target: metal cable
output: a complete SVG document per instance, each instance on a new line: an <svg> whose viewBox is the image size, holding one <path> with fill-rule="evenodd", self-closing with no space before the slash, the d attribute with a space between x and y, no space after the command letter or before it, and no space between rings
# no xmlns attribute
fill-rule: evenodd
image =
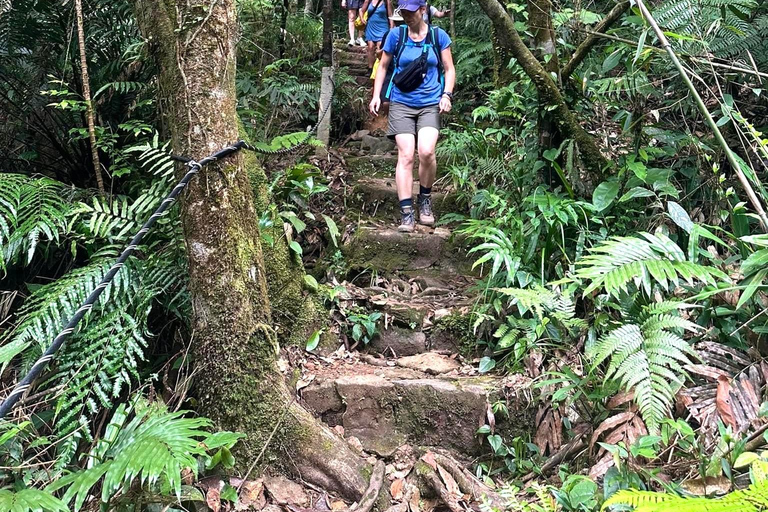
<svg viewBox="0 0 768 512"><path fill-rule="evenodd" d="M67 338L75 329L86 313L92 309L102 293L138 246L155 222L171 205L193 177L206 165L230 156L243 148L266 155L282 155L296 150L306 144L327 114L333 101L334 85L332 80L330 100L321 113L316 124L307 129L306 136L294 146L277 150L267 150L253 146L241 140L199 161L182 156L172 155L171 160L182 162L188 167L188 171L142 226L100 282L42 355L35 363L24 378L18 382L10 394L0 405L0 421L4 418L14 407L36 379L53 359Z"/></svg>

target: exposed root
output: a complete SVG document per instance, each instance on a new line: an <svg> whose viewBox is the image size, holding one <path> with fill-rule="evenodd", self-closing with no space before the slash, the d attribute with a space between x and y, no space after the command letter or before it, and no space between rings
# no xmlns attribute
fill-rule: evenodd
<svg viewBox="0 0 768 512"><path fill-rule="evenodd" d="M349 508L349 512L370 512L377 500L384 481L385 471L385 463L379 459L374 466L368 488L358 503Z"/></svg>
<svg viewBox="0 0 768 512"><path fill-rule="evenodd" d="M462 493L469 495L473 501L479 502L485 499L495 506L503 503L501 497L473 475L451 456L444 454L435 452L434 455L436 463L445 468L454 479L458 485Z"/></svg>
<svg viewBox="0 0 768 512"><path fill-rule="evenodd" d="M438 472L427 463L420 460L417 464L417 473L421 481L427 485L443 502L452 512L465 512L465 508L460 503L462 496L456 493L450 492L447 487L442 481Z"/></svg>

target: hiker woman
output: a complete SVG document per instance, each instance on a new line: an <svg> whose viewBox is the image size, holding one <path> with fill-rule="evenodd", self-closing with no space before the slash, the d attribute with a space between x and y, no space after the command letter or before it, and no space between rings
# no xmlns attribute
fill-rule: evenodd
<svg viewBox="0 0 768 512"><path fill-rule="evenodd" d="M361 46L365 46L365 42L362 37L362 30L358 30L358 37L356 41L354 37L356 28L355 24L355 20L363 14L360 10L363 0L341 0L341 7L347 9L348 17L348 30L350 39L348 43L349 46L353 46L357 44Z"/></svg>
<svg viewBox="0 0 768 512"><path fill-rule="evenodd" d="M391 16L389 0L365 0L360 12L367 13L367 19L363 17L364 23L366 24L365 35L365 39L367 43L367 56L369 73L372 69L375 61L377 44L382 41L382 37L393 27L393 23L388 18Z"/></svg>
<svg viewBox="0 0 768 512"><path fill-rule="evenodd" d="M377 116L380 108L382 87L386 87L391 101L388 124L388 136L395 139L398 150L398 159L396 169L396 183L401 213L399 231L410 232L416 228L412 197L414 152L418 149L420 191L418 195L419 223L430 226L435 223L431 202L431 189L436 173L435 147L439 134L441 113L450 111L455 81L455 70L450 47L451 39L442 29L426 24L423 19L426 9L426 0L399 0L399 8L406 25L390 32L385 42L374 85L373 97L369 106L371 113ZM389 65L394 66L395 72L390 82L385 84L385 76Z"/></svg>

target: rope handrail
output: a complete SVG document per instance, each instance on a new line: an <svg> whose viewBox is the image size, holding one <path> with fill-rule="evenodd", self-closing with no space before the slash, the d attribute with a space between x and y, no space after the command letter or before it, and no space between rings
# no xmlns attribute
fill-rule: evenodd
<svg viewBox="0 0 768 512"><path fill-rule="evenodd" d="M25 392L31 388L32 384L53 359L68 337L75 329L87 312L91 310L103 292L139 245L156 221L172 204L195 175L206 165L228 157L237 152L244 149L267 155L283 155L294 151L307 144L330 109L335 91L333 81L331 81L331 94L327 105L325 105L315 125L308 127L305 137L295 145L277 150L271 150L257 147L242 140L236 142L199 161L178 155L171 155L170 158L175 161L183 162L188 169L186 173L137 232L99 283L41 356L34 364L29 371L15 386L9 395L0 405L0 420L10 413Z"/></svg>

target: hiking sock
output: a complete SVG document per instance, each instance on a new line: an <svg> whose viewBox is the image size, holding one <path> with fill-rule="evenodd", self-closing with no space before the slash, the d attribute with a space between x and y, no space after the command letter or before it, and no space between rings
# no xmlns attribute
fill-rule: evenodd
<svg viewBox="0 0 768 512"><path fill-rule="evenodd" d="M406 207L412 209L413 203L413 199L411 198L406 198L408 199L403 199L399 201L400 208L401 212L405 211Z"/></svg>
<svg viewBox="0 0 768 512"><path fill-rule="evenodd" d="M419 194L423 196L426 195L430 195L431 193L431 187L428 188L420 185L420 189Z"/></svg>

